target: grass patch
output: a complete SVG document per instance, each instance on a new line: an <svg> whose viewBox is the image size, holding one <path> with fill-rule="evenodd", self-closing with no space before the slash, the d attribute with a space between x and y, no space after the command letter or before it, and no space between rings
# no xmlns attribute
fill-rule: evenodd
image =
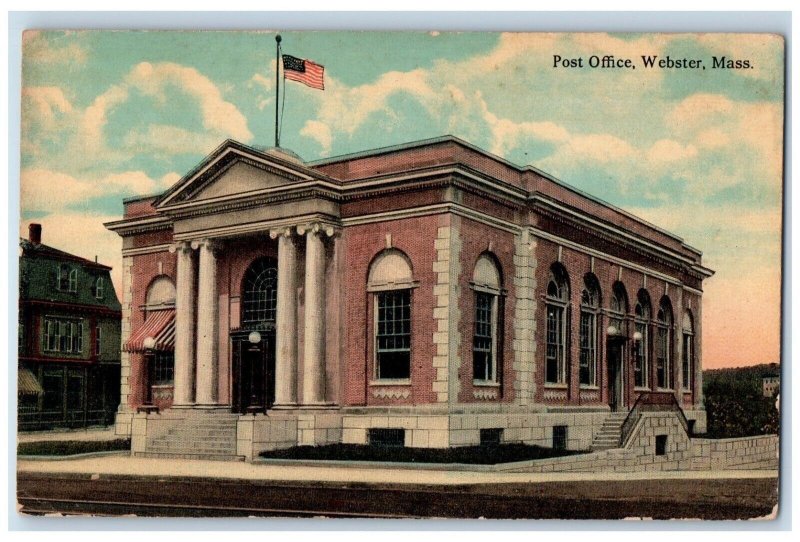
<svg viewBox="0 0 800 542"><path fill-rule="evenodd" d="M344 444L332 444L321 446L299 446L281 450L265 451L259 455L264 458L277 459L312 460L362 461L425 463L456 463L485 465L557 457L577 454L582 452L561 450L521 444L506 444L487 446L473 446L439 449L397 447Z"/></svg>
<svg viewBox="0 0 800 542"><path fill-rule="evenodd" d="M17 455L46 456L64 456L88 453L112 451L130 450L131 439L116 439L112 440L90 441L44 441L19 443L17 449Z"/></svg>

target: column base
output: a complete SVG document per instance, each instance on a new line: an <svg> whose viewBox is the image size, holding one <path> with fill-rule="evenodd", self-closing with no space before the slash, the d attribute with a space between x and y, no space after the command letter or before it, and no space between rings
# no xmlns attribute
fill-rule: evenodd
<svg viewBox="0 0 800 542"><path fill-rule="evenodd" d="M290 403L274 404L267 410L294 410L299 407L298 403L294 402Z"/></svg>
<svg viewBox="0 0 800 542"><path fill-rule="evenodd" d="M297 409L298 408L302 410L327 410L338 409L340 405L330 402L321 402L319 403L313 403L298 405Z"/></svg>

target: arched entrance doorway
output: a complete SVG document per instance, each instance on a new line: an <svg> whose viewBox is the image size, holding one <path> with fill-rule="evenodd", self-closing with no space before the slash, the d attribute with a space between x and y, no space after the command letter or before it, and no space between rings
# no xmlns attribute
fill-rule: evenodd
<svg viewBox="0 0 800 542"><path fill-rule="evenodd" d="M241 292L241 327L231 333L233 360L233 394L232 407L235 412L262 412L271 406L275 399L275 326L277 307L277 261L273 258L265 257L254 260L243 277Z"/></svg>

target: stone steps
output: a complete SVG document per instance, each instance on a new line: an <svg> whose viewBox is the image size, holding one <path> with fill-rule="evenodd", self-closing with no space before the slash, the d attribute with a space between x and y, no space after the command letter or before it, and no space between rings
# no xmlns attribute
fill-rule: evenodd
<svg viewBox="0 0 800 542"><path fill-rule="evenodd" d="M157 437L148 438L144 452L135 454L144 457L184 458L193 459L234 460L240 457L236 455L237 447L237 415L229 412L209 411L188 411L175 418L162 418L160 422L169 424L168 429Z"/></svg>
<svg viewBox="0 0 800 542"><path fill-rule="evenodd" d="M621 435L622 426L628 414L627 412L614 412L608 415L595 435L591 447L593 451L598 451L619 448L619 442Z"/></svg>

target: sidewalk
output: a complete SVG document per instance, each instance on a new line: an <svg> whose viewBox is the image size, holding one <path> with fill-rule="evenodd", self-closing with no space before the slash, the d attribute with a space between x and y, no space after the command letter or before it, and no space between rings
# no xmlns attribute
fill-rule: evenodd
<svg viewBox="0 0 800 542"><path fill-rule="evenodd" d="M94 441L113 440L126 437L116 435L114 426L100 426L84 429L54 429L46 431L41 431L18 433L17 438L18 443L29 442L54 441Z"/></svg>
<svg viewBox="0 0 800 542"><path fill-rule="evenodd" d="M510 473L381 468L377 467L363 468L328 466L307 466L273 465L253 463L145 458L114 455L110 456L54 461L37 461L19 460L17 468L19 473L61 473L95 475L126 475L148 477L188 477L269 481L306 481L405 484L435 484L439 485L540 482L659 479L722 479L777 478L778 470L676 471L620 473L607 472L585 473Z"/></svg>

